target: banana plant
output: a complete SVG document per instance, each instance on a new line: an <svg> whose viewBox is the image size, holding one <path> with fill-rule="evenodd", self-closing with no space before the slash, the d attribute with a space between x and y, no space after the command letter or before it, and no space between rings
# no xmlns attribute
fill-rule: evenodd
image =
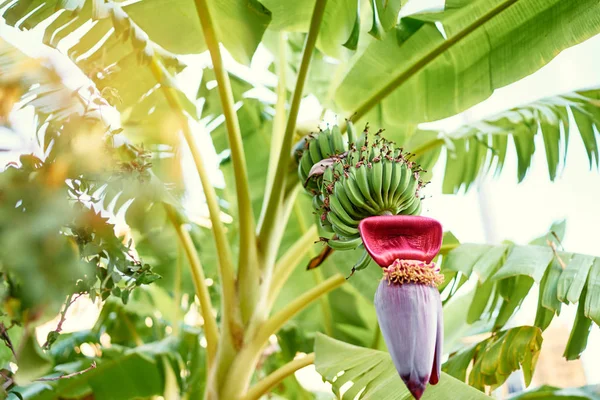
<svg viewBox="0 0 600 400"><path fill-rule="evenodd" d="M429 178L443 148L448 153L444 192L470 187L485 165L503 166L508 134L513 137L519 161L519 181L525 176L533 154L533 135L543 134L551 179L556 178L560 142L568 140L568 113L572 112L590 159L597 164L598 101L596 92L583 92L508 111L507 115L447 134L417 130L417 124L454 115L486 99L496 89L537 71L561 51L600 33L600 6L597 1L521 0L446 1L444 10L406 14L402 1L144 0L138 2L30 0L0 3L5 22L17 29L40 31L43 43L65 53L86 79L86 87L69 88L45 63L23 69L32 60L3 41L0 56L3 124L17 101L35 110L36 155L26 155L1 174L2 221L23 221L21 230L2 223L1 245L0 264L3 278L1 334L4 394L24 398L69 398L126 399L161 395L165 398L254 399L273 393L288 398L314 398L293 374L311 363L339 398L488 398L484 391L502 385L510 373L521 368L529 383L541 347L543 332L563 303L578 303L578 314L564 356L575 359L585 349L591 324L600 322L599 281L598 258L557 251L556 230L527 246L462 244L420 214L419 192ZM84 296L103 306L94 325L77 333L60 333L71 304ZM339 115L336 124L319 130L318 121L307 128L299 123L301 105L308 94L316 96L324 110ZM535 283L540 285L538 314L529 327L505 327ZM270 83L253 77L248 66L261 51L271 56ZM407 348L394 332L400 314L415 324L405 332L416 344ZM34 336L35 328L58 314L58 322L41 346ZM200 181L202 216L192 211L188 201L193 182ZM486 332L490 336L468 348L460 347L460 337ZM122 239L108 216L124 215L129 233ZM427 239L390 248L385 246L418 234ZM200 82L184 79L193 68L202 68ZM211 160L204 144L214 146L219 160ZM201 62L183 55L202 53L209 59ZM464 285L473 276L477 288L469 292ZM506 346L523 349L522 355L501 350ZM415 306L409 300L421 295L427 299ZM428 319L419 331L419 311ZM214 182L217 166L224 183ZM442 367L442 353L450 356Z"/></svg>

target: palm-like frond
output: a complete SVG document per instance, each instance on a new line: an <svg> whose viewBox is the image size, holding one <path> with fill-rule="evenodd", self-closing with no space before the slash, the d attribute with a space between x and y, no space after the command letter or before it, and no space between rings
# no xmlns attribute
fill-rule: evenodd
<svg viewBox="0 0 600 400"><path fill-rule="evenodd" d="M600 126L600 88L545 98L530 104L505 111L484 120L463 126L455 131L447 134L441 134L418 146L412 146L423 158L443 144L447 157L443 188L444 193L456 193L462 188L467 191L480 174L493 170L497 174L502 171L509 146L509 141L513 143L518 158L518 182L523 181L531 164L533 155L536 151L535 139L537 135L542 135L550 180L554 180L557 176L559 168L566 158L569 141L577 131L583 140L591 168L599 165L598 150L598 137Z"/></svg>
<svg viewBox="0 0 600 400"><path fill-rule="evenodd" d="M37 113L45 119L50 116L56 120L62 120L71 115L82 115L88 110L96 108L101 104L107 104L96 91L92 90L85 93L81 90L75 90L66 86L56 71L39 60L30 57L8 42L0 38L0 88L2 95L0 99L2 112L1 116L7 116L17 101L23 100L23 105L30 105L34 107Z"/></svg>

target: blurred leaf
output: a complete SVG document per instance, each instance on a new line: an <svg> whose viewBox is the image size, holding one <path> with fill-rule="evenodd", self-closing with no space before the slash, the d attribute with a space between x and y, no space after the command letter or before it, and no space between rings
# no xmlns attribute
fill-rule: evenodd
<svg viewBox="0 0 600 400"><path fill-rule="evenodd" d="M25 332L25 338L23 339L17 352L17 357L19 369L15 375L15 381L21 385L27 384L47 373L52 368L52 361L42 350L37 342L33 329Z"/></svg>
<svg viewBox="0 0 600 400"><path fill-rule="evenodd" d="M512 395L507 399L512 400L600 400L600 387L596 385L585 386L580 388L560 388L547 385L542 385L540 387L530 390Z"/></svg>

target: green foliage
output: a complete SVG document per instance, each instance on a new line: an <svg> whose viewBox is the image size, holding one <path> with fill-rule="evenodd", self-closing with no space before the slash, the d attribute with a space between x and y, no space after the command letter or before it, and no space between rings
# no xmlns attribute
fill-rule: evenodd
<svg viewBox="0 0 600 400"><path fill-rule="evenodd" d="M382 101L382 112L392 123L411 124L436 120L458 113L488 97L496 89L532 73L547 63L563 49L592 36L600 27L600 19L595 1L581 1L571 4L556 0L546 1L533 0L517 1L478 0L474 1L447 1L445 12L410 15L411 21L418 21L409 32L403 31L401 43L394 35L388 35L381 41L374 40L360 53L336 91L335 102L345 111L356 110L364 101L384 92L389 95ZM435 25L436 20L442 23L445 37ZM567 36L561 33L566 27L573 35ZM533 46L537 52L530 52Z"/></svg>
<svg viewBox="0 0 600 400"><path fill-rule="evenodd" d="M600 91L590 90L545 98L530 104L508 110L483 120L464 126L453 132L442 135L443 141L436 137L422 145L424 149L431 145L435 149L444 142L446 150L446 169L443 186L444 193L456 193L463 187L465 191L470 188L480 174L493 170L498 174L502 171L511 137L517 154L518 166L518 182L522 181L530 167L535 150L536 135L542 134L550 180L554 180L558 176L559 166L563 165L566 158L569 140L577 129L585 146L590 165L598 167L598 152L597 135L600 125Z"/></svg>
<svg viewBox="0 0 600 400"><path fill-rule="evenodd" d="M509 397L510 400L589 400L596 400L600 399L600 388L596 385L585 386L580 388L560 388L547 385L543 385L538 388L521 393L516 394Z"/></svg>
<svg viewBox="0 0 600 400"><path fill-rule="evenodd" d="M509 376L513 372L520 369L524 372L526 386L530 385L542 343L542 332L538 327L523 326L499 332L487 339L458 352L451 357L449 361L444 364L443 370L461 381L466 381L472 386L483 391L487 385L493 388L499 387ZM466 380L466 372L472 361L473 366Z"/></svg>
<svg viewBox="0 0 600 400"><path fill-rule="evenodd" d="M198 342L198 332L184 331L179 338L172 336L162 340L133 348L128 348L114 345L108 348L99 348L103 354L101 358L95 358L91 360L78 357L67 363L56 366L48 378L55 378L62 375L75 373L73 377L66 379L49 380L13 389L25 398L46 399L60 397L83 396L93 393L94 398L101 399L127 400L136 397L146 397L164 393L167 370L172 370L177 378L178 392L191 384L196 385L200 383L189 378L189 370L193 367L193 379L198 379L203 366L202 354ZM94 361L97 366L82 374L76 374L89 366Z"/></svg>

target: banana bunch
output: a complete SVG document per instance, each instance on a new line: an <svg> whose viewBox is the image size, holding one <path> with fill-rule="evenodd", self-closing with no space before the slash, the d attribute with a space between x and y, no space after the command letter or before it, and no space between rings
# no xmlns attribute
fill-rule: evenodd
<svg viewBox="0 0 600 400"><path fill-rule="evenodd" d="M369 137L367 126L358 138L351 123L348 123L348 150L344 152L334 151L340 149L345 149L345 143L339 144L340 131L337 127L319 133L314 137L307 139L299 161L299 175L308 191L313 194L313 206L319 217L319 221L322 229L335 235L329 239L324 239L331 248L337 250L353 250L363 245L358 228L360 221L366 217L380 215L418 215L421 210L421 201L418 191L425 185L420 179L421 168L409 159L415 154L405 153L402 148L396 148L394 143L383 138L380 131ZM365 250L352 271L365 268L371 259ZM320 136L326 133L332 139L327 141ZM338 144L333 141L335 136Z"/></svg>
<svg viewBox="0 0 600 400"><path fill-rule="evenodd" d="M299 177L305 188L310 193L314 195L320 191L321 173L311 175L311 171L314 166L318 166L321 161L326 160L331 163L332 157L337 157L345 153L347 149L347 144L342 135L338 125L316 133L312 133L306 137L297 145L295 154L297 155Z"/></svg>

